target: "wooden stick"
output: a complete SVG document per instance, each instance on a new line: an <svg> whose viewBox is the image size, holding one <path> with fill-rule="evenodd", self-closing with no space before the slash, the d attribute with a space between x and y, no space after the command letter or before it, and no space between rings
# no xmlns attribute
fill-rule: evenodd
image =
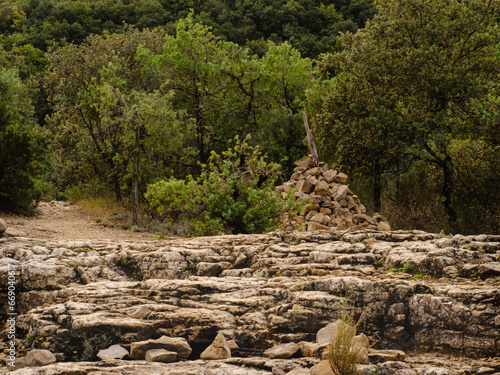
<svg viewBox="0 0 500 375"><path fill-rule="evenodd" d="M305 124L306 134L307 134L306 139L310 149L314 165L317 166L319 165L319 160L316 148L315 146L312 132L309 127L307 118L307 114L305 110L303 112L304 126Z"/></svg>

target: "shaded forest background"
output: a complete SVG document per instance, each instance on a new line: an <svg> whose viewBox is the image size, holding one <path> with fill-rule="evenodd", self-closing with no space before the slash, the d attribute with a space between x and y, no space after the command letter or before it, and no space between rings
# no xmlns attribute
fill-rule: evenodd
<svg viewBox="0 0 500 375"><path fill-rule="evenodd" d="M21 0L0 2L0 210L30 213L40 199L85 200L104 197L126 208L141 207L130 219L135 225L149 226L152 220L166 220L170 231L187 234L175 229L177 219L156 213L149 205L169 191L170 203L181 214L191 207L195 213L213 207L225 221L195 219L224 232L227 221L237 222L229 231L238 232L270 230L274 204L268 198L274 184L287 179L293 173L294 161L308 154L301 114L306 107L322 160L350 175L350 186L371 212L382 212L395 228L467 233L500 233L500 145L499 116L500 32L498 28L499 0L386 0L172 1L166 0L120 1ZM249 209L249 202L266 202L265 207Z"/></svg>

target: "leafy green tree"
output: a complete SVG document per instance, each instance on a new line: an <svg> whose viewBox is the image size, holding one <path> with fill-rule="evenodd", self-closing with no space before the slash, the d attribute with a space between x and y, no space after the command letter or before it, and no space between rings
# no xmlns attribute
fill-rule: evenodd
<svg viewBox="0 0 500 375"><path fill-rule="evenodd" d="M46 79L46 87L55 110L48 122L51 135L55 161L55 174L61 178L60 187L67 187L69 182L78 183L88 180L90 176L95 176L105 185L111 186L118 202L122 199L122 190L127 190L126 176L130 158L125 139L131 134L128 124L127 111L118 100L120 96L113 98L113 88L132 96L134 90L138 91L153 92L157 87L151 82L144 79L141 73L142 67L135 59L138 46L144 44L152 50L159 51L164 42L163 35L157 32L132 30L124 34L105 37L95 36L89 37L86 43L78 46L72 44L53 51L48 57L49 67ZM111 77L119 77L111 83L105 81ZM114 69L111 76L104 68Z"/></svg>
<svg viewBox="0 0 500 375"><path fill-rule="evenodd" d="M297 209L293 198L289 200L288 205L284 205L281 199L273 188L280 172L280 166L276 163L267 163L258 148L249 146L248 138L242 142L235 138L234 145L220 155L212 151L207 164L202 166L202 174L196 179L190 176L185 181L175 179L163 180L149 186L146 196L152 206L167 217L167 222L183 222L189 229L191 235L214 235L221 232L230 233L259 233L273 230L280 224L281 214L286 210Z"/></svg>
<svg viewBox="0 0 500 375"><path fill-rule="evenodd" d="M413 155L437 166L441 172L443 206L450 226L454 227L457 221L457 214L452 201L454 185L454 171L450 148L451 140L467 133L471 124L478 123L476 103L486 97L490 89L490 83L498 73L499 65L495 55L494 47L499 38L499 29L493 24L499 8L498 1L469 0L465 1L388 0L375 2L378 8L378 15L363 29L354 34L348 33L342 36L343 51L326 57L323 70L334 73L343 93L336 90L328 94L324 104L324 113L316 123L323 133L323 138L332 125L340 122L345 126L350 125L362 137L365 129L369 136L362 138L370 144L378 132L386 141L392 134L406 141L408 133L413 145L410 150ZM376 107L362 113L362 119L357 118L360 108L352 109L352 103L348 102L341 106L330 106L330 102L339 103L338 95L344 95L346 90L367 90L371 96L361 93L361 97L374 102ZM385 151L373 149L371 155L382 152L385 157L397 150L390 146ZM333 133L336 138L351 137L345 131ZM373 163L372 158L367 158L365 163ZM350 85L344 80L350 80L356 85ZM379 116L382 124L375 124Z"/></svg>
<svg viewBox="0 0 500 375"><path fill-rule="evenodd" d="M33 111L28 90L21 80L16 70L1 68L0 73L0 196L0 210L28 211L36 206L37 202L41 195L36 178L39 172L39 160L41 152L40 137L32 117Z"/></svg>

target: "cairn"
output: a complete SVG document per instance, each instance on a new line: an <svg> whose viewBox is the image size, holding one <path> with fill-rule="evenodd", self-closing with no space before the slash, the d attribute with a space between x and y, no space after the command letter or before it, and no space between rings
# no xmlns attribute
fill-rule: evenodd
<svg viewBox="0 0 500 375"><path fill-rule="evenodd" d="M309 199L310 203L306 205L299 215L291 219L290 224L295 225L303 225L310 232L332 228L341 230L350 229L370 229L382 231L390 231L390 226L385 217L376 212L372 217L366 214L366 208L353 193L345 183L348 177L346 174L330 169L326 163L320 161L316 167L312 157L308 156L295 162L296 167L289 181L277 187L283 199L292 188L296 190L295 195L299 200Z"/></svg>

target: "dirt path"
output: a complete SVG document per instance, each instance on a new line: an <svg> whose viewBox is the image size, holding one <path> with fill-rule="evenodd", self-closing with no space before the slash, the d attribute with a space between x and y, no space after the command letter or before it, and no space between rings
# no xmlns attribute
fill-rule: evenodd
<svg viewBox="0 0 500 375"><path fill-rule="evenodd" d="M156 236L152 233L138 232L134 232L115 227L105 227L97 223L97 218L85 213L79 206L66 202L41 202L38 207L36 217L9 216L3 217L7 222L10 233L14 235L45 239L60 240L111 240L115 241L128 240L154 240Z"/></svg>

